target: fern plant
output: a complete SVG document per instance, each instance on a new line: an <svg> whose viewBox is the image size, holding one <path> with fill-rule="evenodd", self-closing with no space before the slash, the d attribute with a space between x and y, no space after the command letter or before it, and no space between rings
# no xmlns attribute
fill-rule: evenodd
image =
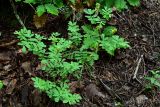
<svg viewBox="0 0 160 107"><path fill-rule="evenodd" d="M0 89L4 88L3 87L3 83L0 79Z"/></svg>
<svg viewBox="0 0 160 107"><path fill-rule="evenodd" d="M102 49L106 50L110 55L114 55L114 51L117 49L121 48L125 48L129 47L128 42L127 42L122 38L120 36L116 35L115 34L117 30L114 26L106 26L107 27L103 30L101 29L105 27L105 22L104 21L105 19L99 17L95 11L90 9L86 9L88 10L85 10L86 16L91 23L92 24L97 24L96 29L92 27L90 26L92 25L87 25L87 26L85 25L82 27L84 31L85 34L84 43L81 49L81 50L91 48L96 50L100 48L97 46L101 46ZM111 10L106 8L108 7L105 7L103 10L103 12L105 8L106 12L101 13L100 11L100 13L103 17L108 16L110 16L110 17L106 17L107 19L111 17L111 15L110 11L108 12L107 10Z"/></svg>
<svg viewBox="0 0 160 107"><path fill-rule="evenodd" d="M149 83L146 85L147 90L148 88L151 89L154 87L158 87L156 88L160 89L160 79L159 81L160 77L160 72L158 71L152 70L150 71L151 75L152 76L146 76L145 79L148 80Z"/></svg>
<svg viewBox="0 0 160 107"><path fill-rule="evenodd" d="M42 36L38 34L34 34L30 31L32 30L28 30L24 28L24 29L19 30L21 31L16 31L14 34L20 35L18 37L20 41L18 44L18 45L22 46L22 52L26 53L28 51L26 50L33 52L33 54L39 55L40 56L44 56L45 50L44 48L47 46L41 41L47 39Z"/></svg>
<svg viewBox="0 0 160 107"><path fill-rule="evenodd" d="M120 11L128 8L128 7L127 3L128 4L132 6L139 6L140 4L140 0L96 0L96 2L102 4L103 8L105 6L110 7L114 7L118 10Z"/></svg>
<svg viewBox="0 0 160 107"><path fill-rule="evenodd" d="M40 78L36 77L31 79L34 81L34 87L38 89L43 92L46 92L49 97L50 98L56 102L62 101L63 103L67 103L71 105L75 104L82 98L77 94L71 94L71 92L70 92L68 84L61 82L58 85L50 81L46 80L46 81Z"/></svg>
<svg viewBox="0 0 160 107"><path fill-rule="evenodd" d="M15 32L15 33L21 41L18 43L22 48L23 52L29 51L38 56L40 61L42 70L48 74L51 78L51 80L46 80L36 77L32 78L35 87L41 91L46 93L50 98L56 102L62 101L63 103L74 104L78 103L82 97L78 94L72 94L69 88L68 84L69 80L68 76L70 75L76 78L80 78L82 74L81 74L86 64L92 66L93 66L94 62L99 59L98 52L103 49L110 55L114 55L115 50L121 48L127 48L129 47L128 43L123 38L116 34L117 30L114 26L110 26L106 25L106 20L109 20L111 18L112 14L111 8L105 7L102 9L99 8L100 4L96 4L95 9L84 9L85 16L90 23L79 26L76 22L68 21L68 38L63 38L59 32L53 32L49 38L47 38L41 35L32 33L31 30L23 29ZM43 40L50 42L51 45L47 46Z"/></svg>
<svg viewBox="0 0 160 107"><path fill-rule="evenodd" d="M36 4L37 5L36 9L35 9L38 16L40 16L44 14L45 12L49 13L53 15L58 15L59 13L59 9L63 7L63 1L61 0L53 0L55 1L51 0L42 0L44 1L40 0L16 0L14 1L19 2L23 1L23 2L28 4L31 5L35 5Z"/></svg>
<svg viewBox="0 0 160 107"><path fill-rule="evenodd" d="M65 55L65 51L71 46L72 42L63 38L58 38L59 34L57 32L52 34L47 40L51 41L52 45L51 44L47 50L46 47L46 46L42 41L47 39L37 34L33 34L31 31L24 28L19 31L16 31L15 34L17 34L19 39L20 39L19 45L23 47L22 48L23 52L30 51L34 53L32 54L38 55L41 62L41 64L42 70L49 74L55 81L60 81L58 82L52 82L48 80L46 81L37 77L31 79L34 81L34 86L41 91L46 93L50 98L56 102L62 101L64 103L74 104L80 101L81 98L80 95L76 94L72 94L69 89L69 87L67 83L67 76L71 74L75 74L73 73L80 69L81 69L82 66L77 62L72 61L68 62L66 60L63 56L64 53ZM55 80L56 77L60 77L61 79L59 80Z"/></svg>

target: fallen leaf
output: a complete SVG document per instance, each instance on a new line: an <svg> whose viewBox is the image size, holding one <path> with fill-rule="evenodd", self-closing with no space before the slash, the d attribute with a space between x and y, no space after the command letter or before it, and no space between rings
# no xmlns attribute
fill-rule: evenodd
<svg viewBox="0 0 160 107"><path fill-rule="evenodd" d="M40 107L40 105L42 105L41 101L42 103L42 98L40 92L39 94L38 90L35 89L35 91L34 89L31 95L34 95L32 96L33 98L33 105L36 107Z"/></svg>
<svg viewBox="0 0 160 107"><path fill-rule="evenodd" d="M44 14L41 16L39 17L37 14L33 16L34 25L35 25L37 29L42 28L45 24L47 19L47 15L45 14Z"/></svg>
<svg viewBox="0 0 160 107"><path fill-rule="evenodd" d="M6 91L7 94L12 94L12 93L16 86L17 81L18 80L14 79L10 81L9 80L7 84L5 83L3 83L7 86Z"/></svg>
<svg viewBox="0 0 160 107"><path fill-rule="evenodd" d="M41 70L42 66L43 65L39 64L38 65L35 69L36 71Z"/></svg>
<svg viewBox="0 0 160 107"><path fill-rule="evenodd" d="M81 89L84 88L84 82L82 81L74 81L70 83L69 82L70 89L73 93L76 92L77 89Z"/></svg>
<svg viewBox="0 0 160 107"><path fill-rule="evenodd" d="M93 5L95 2L95 0L87 0L87 6L89 7L93 6Z"/></svg>

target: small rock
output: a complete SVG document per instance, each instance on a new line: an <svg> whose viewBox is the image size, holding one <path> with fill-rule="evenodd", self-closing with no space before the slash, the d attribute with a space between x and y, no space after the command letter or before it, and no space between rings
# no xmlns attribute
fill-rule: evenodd
<svg viewBox="0 0 160 107"><path fill-rule="evenodd" d="M32 75L32 73L31 62L27 61L25 62L23 62L21 66L24 70L24 71L30 75Z"/></svg>
<svg viewBox="0 0 160 107"><path fill-rule="evenodd" d="M7 65L6 65L2 68L6 71L10 71L12 66L9 64Z"/></svg>
<svg viewBox="0 0 160 107"><path fill-rule="evenodd" d="M0 62L9 61L11 60L10 55L8 52L1 52L0 55Z"/></svg>
<svg viewBox="0 0 160 107"><path fill-rule="evenodd" d="M105 95L101 92L99 91L97 86L95 84L91 84L86 87L86 92L87 96L91 99L96 96L100 97L105 98Z"/></svg>
<svg viewBox="0 0 160 107"><path fill-rule="evenodd" d="M141 39L145 42L149 40L148 39L146 35L142 35L143 38Z"/></svg>
<svg viewBox="0 0 160 107"><path fill-rule="evenodd" d="M147 99L149 98L144 95L138 95L140 96L136 97L136 102L138 106L139 107L143 104L144 104L146 100L149 100Z"/></svg>

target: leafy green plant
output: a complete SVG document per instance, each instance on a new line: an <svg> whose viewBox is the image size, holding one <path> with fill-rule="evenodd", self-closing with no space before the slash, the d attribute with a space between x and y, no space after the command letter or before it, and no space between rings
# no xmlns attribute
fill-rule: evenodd
<svg viewBox="0 0 160 107"><path fill-rule="evenodd" d="M28 30L24 28L24 29L19 30L21 31L17 31L13 34L21 35L22 36L18 36L18 37L20 41L18 44L18 45L22 46L22 52L26 53L28 48L28 51L32 51L34 55L35 54L40 56L44 56L43 55L45 52L44 48L47 46L41 41L45 39L44 37L39 35L40 34L34 34L30 31L32 30Z"/></svg>
<svg viewBox="0 0 160 107"><path fill-rule="evenodd" d="M56 32L52 33L49 39L41 35L32 33L31 30L23 29L15 32L20 40L19 45L22 46L22 51L25 52L29 51L38 56L41 63L42 70L46 72L52 78L52 82L48 80L44 80L37 77L31 78L34 82L34 86L41 91L46 93L50 98L56 102L62 101L64 103L75 104L79 102L81 98L79 94L72 94L69 89L68 81L68 76L71 75L76 78L80 78L83 70L86 64L92 66L93 66L94 62L99 59L98 51L102 50L102 49L106 51L109 55L114 55L115 50L121 48L127 48L129 47L128 43L122 38L116 34L117 29L113 26L107 26L105 20L109 20L111 17L111 9L106 7L102 11L99 7L99 4L97 4L95 9L84 9L85 16L91 24L87 24L80 26L75 22L69 21L68 26L68 38L63 38L60 33ZM44 40L50 42L50 46L46 46Z"/></svg>
<svg viewBox="0 0 160 107"><path fill-rule="evenodd" d="M46 38L42 36L37 34L33 34L31 31L24 28L19 31L16 31L15 34L19 35L18 37L20 40L19 45L22 46L22 51L25 52L29 51L36 55L38 55L41 62L42 70L43 70L47 73L56 81L58 81L54 79L57 77L61 77L61 79L59 83L55 82L47 81L41 79L37 77L31 79L34 81L34 86L43 92L46 92L49 97L56 102L63 101L63 103L75 104L76 103L80 101L81 97L77 94L71 94L69 87L66 81L69 74L72 74L81 68L81 65L77 62L70 61L70 62L64 61L67 60L63 58L63 54L65 54L66 49L68 49L72 43L70 40L67 40L63 38L59 38L57 37L61 34L57 33L58 32L52 34L47 40L51 41L52 45L50 45L48 49L46 49L46 45L41 41L46 40Z"/></svg>
<svg viewBox="0 0 160 107"><path fill-rule="evenodd" d="M4 88L3 87L3 83L0 79L0 89Z"/></svg>
<svg viewBox="0 0 160 107"><path fill-rule="evenodd" d="M111 55L114 55L114 51L117 49L121 48L125 48L129 47L128 42L124 41L124 39L117 35L115 35L115 34L117 30L114 26L105 26L106 22L104 20L106 19L102 19L105 18L107 18L107 20L111 17L110 12L110 11L106 11L108 10L111 10L106 7L105 8L101 10L105 11L107 12L100 12L101 16L102 14L103 18L101 18L97 15L98 13L93 10L90 9L84 10L87 15L86 16L91 23L92 24L97 24L96 29L90 26L83 25L85 26L81 27L83 28L85 34L84 43L81 49L83 50L84 49L93 48L97 50L99 47L97 46L99 46ZM106 28L103 30L101 29L104 28L104 26ZM110 17L105 17L108 16Z"/></svg>
<svg viewBox="0 0 160 107"><path fill-rule="evenodd" d="M50 98L56 102L62 101L63 103L67 103L71 105L75 104L82 98L77 94L71 94L71 92L70 92L68 84L61 82L58 85L50 81L46 80L46 81L40 78L36 77L31 79L34 81L34 86L38 89L43 92L46 92L49 97Z"/></svg>
<svg viewBox="0 0 160 107"><path fill-rule="evenodd" d="M58 15L59 13L59 9L63 7L63 1L61 0L53 0L55 1L51 0L16 0L14 1L19 2L23 1L23 2L28 4L31 5L35 5L36 4L37 5L35 10L36 10L37 15L40 16L44 14L45 12L49 13L53 15Z"/></svg>
<svg viewBox="0 0 160 107"><path fill-rule="evenodd" d="M152 70L150 71L151 75L152 76L146 76L145 79L148 80L149 83L146 85L147 90L148 88L151 89L154 87L158 87L156 88L160 89L160 72L158 71Z"/></svg>
<svg viewBox="0 0 160 107"><path fill-rule="evenodd" d="M105 7L104 6L110 7L114 7L118 10L120 11L128 8L128 7L127 3L128 4L132 6L139 6L140 4L140 0L97 0L96 2L104 5L101 6Z"/></svg>

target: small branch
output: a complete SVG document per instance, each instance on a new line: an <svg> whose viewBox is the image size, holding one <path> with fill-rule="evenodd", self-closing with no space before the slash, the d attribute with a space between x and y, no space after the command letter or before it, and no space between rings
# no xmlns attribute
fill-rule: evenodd
<svg viewBox="0 0 160 107"><path fill-rule="evenodd" d="M116 97L117 98L121 101L123 100L121 99L120 96L117 95L110 87L105 84L104 83L100 78L99 80L102 84L106 90L112 97Z"/></svg>
<svg viewBox="0 0 160 107"><path fill-rule="evenodd" d="M33 6L33 5L29 3L29 4L34 11L36 12L36 10Z"/></svg>
<svg viewBox="0 0 160 107"><path fill-rule="evenodd" d="M142 61L143 56L142 54L137 64L134 74L133 79L136 79L137 77L137 75L141 61Z"/></svg>
<svg viewBox="0 0 160 107"><path fill-rule="evenodd" d="M23 22L17 13L17 11L14 3L13 0L10 0L11 5L13 9L15 15L17 19L23 28L26 28Z"/></svg>
<svg viewBox="0 0 160 107"><path fill-rule="evenodd" d="M0 44L0 48L3 47L7 47L12 45L18 42L18 40L12 40L12 41L2 44Z"/></svg>

